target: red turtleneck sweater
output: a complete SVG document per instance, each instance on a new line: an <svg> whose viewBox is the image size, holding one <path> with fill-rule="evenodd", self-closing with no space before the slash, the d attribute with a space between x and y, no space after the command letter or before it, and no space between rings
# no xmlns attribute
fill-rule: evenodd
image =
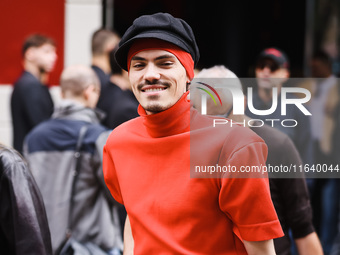
<svg viewBox="0 0 340 255"><path fill-rule="evenodd" d="M198 114L196 110L191 109L185 94L174 106L162 112L148 116L140 105L138 110L141 117L129 121L116 128L111 134L104 148L104 174L106 183L114 198L120 203L124 204L130 220L134 242L134 254L246 254L242 240L253 241L267 240L283 236L270 196L267 178L229 178L229 172L210 178L200 178L199 174L190 175L190 169L194 169L195 164L204 165L232 165L238 167L249 165L265 165L267 149L263 141L249 129L237 126L231 128L226 125L218 128L213 127L212 118Z"/></svg>

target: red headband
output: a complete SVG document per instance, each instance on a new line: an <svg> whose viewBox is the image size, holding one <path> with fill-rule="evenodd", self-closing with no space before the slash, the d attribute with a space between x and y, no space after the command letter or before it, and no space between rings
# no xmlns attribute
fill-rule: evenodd
<svg viewBox="0 0 340 255"><path fill-rule="evenodd" d="M180 62L186 70L186 72L190 80L192 80L194 76L194 62L190 54L191 53L186 52L177 46L171 43L162 40L156 39L150 38L152 39L146 39L138 40L138 43L134 43L129 50L128 55L127 62L128 72L130 68L130 63L133 56L142 51L149 50L162 50L167 51L175 55Z"/></svg>

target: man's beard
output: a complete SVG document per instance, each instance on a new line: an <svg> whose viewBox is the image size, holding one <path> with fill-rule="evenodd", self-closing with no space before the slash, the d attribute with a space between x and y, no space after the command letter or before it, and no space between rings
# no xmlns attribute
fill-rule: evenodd
<svg viewBox="0 0 340 255"><path fill-rule="evenodd" d="M159 105L150 105L152 106L148 106L145 110L152 113L158 113L163 111L169 108L167 107L166 107Z"/></svg>
<svg viewBox="0 0 340 255"><path fill-rule="evenodd" d="M39 67L39 70L40 74L44 74L47 73L46 69L43 67Z"/></svg>
<svg viewBox="0 0 340 255"><path fill-rule="evenodd" d="M156 103L151 103L151 104L146 106L144 109L149 112L154 113L158 113L163 111L166 110L172 106L168 106L160 105L161 104L154 102Z"/></svg>

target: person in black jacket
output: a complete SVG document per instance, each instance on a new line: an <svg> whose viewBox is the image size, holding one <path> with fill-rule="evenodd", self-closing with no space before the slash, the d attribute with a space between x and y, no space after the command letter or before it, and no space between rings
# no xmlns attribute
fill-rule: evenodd
<svg viewBox="0 0 340 255"><path fill-rule="evenodd" d="M15 83L11 98L11 110L13 125L13 147L21 153L24 139L27 134L34 126L47 119L53 114L53 101L49 92L49 90L45 83L47 80L47 74L52 71L57 58L55 43L51 38L42 35L36 34L31 36L24 42L22 50L24 70L20 77Z"/></svg>
<svg viewBox="0 0 340 255"><path fill-rule="evenodd" d="M103 95L101 99L100 108L102 110L106 113L106 117L103 119L102 124L107 127L111 129L115 128L121 124L131 119L135 118L139 116L137 110L139 103L131 90L131 86L129 80L125 76L124 70L120 68L115 60L114 55L117 49L116 47L110 54L110 66L112 71L110 81L107 86L103 90Z"/></svg>
<svg viewBox="0 0 340 255"><path fill-rule="evenodd" d="M37 185L26 163L19 153L13 149L0 143L0 202L1 206L0 215L0 250L1 254L23 255L52 255L52 248L49 228L43 200Z"/></svg>
<svg viewBox="0 0 340 255"><path fill-rule="evenodd" d="M91 63L92 63L91 67L95 72L99 79L100 80L101 92L97 105L99 109L103 110L101 105L102 99L106 97L104 90L108 85L110 81L110 75L111 71L109 59L109 53L118 45L120 38L118 34L114 31L107 29L102 28L97 30L92 34L91 43L91 50L92 56Z"/></svg>
<svg viewBox="0 0 340 255"><path fill-rule="evenodd" d="M102 120L102 124L108 128L113 129L124 122L133 118L139 116L137 112L138 102L131 91L126 87L130 86L128 80L126 80L122 74L123 70L118 66L114 58L114 55L120 40L120 37L116 31L105 29L98 29L93 33L91 42L92 56L92 68L100 80L101 90L100 96L97 104L97 108L103 111L106 115Z"/></svg>

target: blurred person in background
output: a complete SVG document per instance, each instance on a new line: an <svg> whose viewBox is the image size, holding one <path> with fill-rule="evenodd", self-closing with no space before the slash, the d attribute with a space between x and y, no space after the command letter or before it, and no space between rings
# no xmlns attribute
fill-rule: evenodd
<svg viewBox="0 0 340 255"><path fill-rule="evenodd" d="M315 163L319 165L326 165L333 168L340 167L339 152L340 152L339 145L340 140L339 129L339 114L340 110L339 105L340 100L339 81L332 72L332 61L329 55L325 52L321 50L317 50L313 55L310 64L313 78L315 78L311 84L310 88L312 96L309 106L312 114L311 120L312 134L314 145L314 155ZM339 215L340 185L339 179L335 178L317 178L312 180L313 184L311 191L312 203L315 221L315 225L324 249L325 255L329 254L338 231Z"/></svg>
<svg viewBox="0 0 340 255"><path fill-rule="evenodd" d="M130 119L138 116L137 109L138 103L129 89L129 82L125 78L123 71L116 63L113 55L120 40L120 37L117 32L107 29L99 29L93 33L91 42L92 48L92 69L94 70L100 81L101 87L101 93L97 104L97 108L103 111L106 115L102 120L102 124L108 128L113 129L122 123Z"/></svg>
<svg viewBox="0 0 340 255"><path fill-rule="evenodd" d="M22 48L23 64L24 70L19 79L15 82L13 91L11 97L11 112L13 124L13 145L16 150L22 153L23 142L25 137L31 129L43 121L49 119L53 111L53 102L46 81L47 83L48 74L52 71L57 59L56 48L55 42L51 38L38 34L34 34L27 38L24 43Z"/></svg>
<svg viewBox="0 0 340 255"><path fill-rule="evenodd" d="M102 101L105 97L104 89L107 87L110 82L111 69L110 64L110 52L119 44L120 36L116 32L108 29L101 28L97 30L92 34L91 43L92 63L91 68L94 70L100 81L101 89L101 93L97 105L98 109L102 109Z"/></svg>
<svg viewBox="0 0 340 255"><path fill-rule="evenodd" d="M101 109L106 113L106 117L104 119L102 123L107 127L111 129L115 128L121 124L131 119L139 116L137 110L138 104L139 104L132 92L130 83L127 76L127 72L119 67L115 60L114 56L116 49L110 53L110 64L112 72L110 77L110 81L108 85L104 88L104 92L105 96L102 97L101 105Z"/></svg>
<svg viewBox="0 0 340 255"><path fill-rule="evenodd" d="M66 68L62 73L60 83L63 100L55 109L51 119L40 124L31 131L25 139L24 154L28 161L33 174L41 191L46 208L51 233L53 252L57 250L65 238L68 230L69 217L73 226L72 237L79 242L92 242L110 254L122 249L122 243L116 203L105 185L102 168L102 154L103 146L110 131L100 124L101 112L95 109L100 93L100 85L98 77L90 67L77 65ZM83 139L77 182L73 187L75 160L75 152L80 130L86 125L87 130ZM72 215L69 215L72 202Z"/></svg>
<svg viewBox="0 0 340 255"><path fill-rule="evenodd" d="M110 82L114 84L121 88L124 92L125 90L129 96L138 104L139 104L134 94L133 94L131 85L129 80L128 73L128 72L120 67L117 62L115 58L115 54L118 48L117 46L110 54L110 61L111 71Z"/></svg>
<svg viewBox="0 0 340 255"><path fill-rule="evenodd" d="M273 88L277 88L277 107L273 113L264 115L256 115L249 110L249 105L247 105L246 111L246 115L254 119L260 119L264 121L267 119L277 119L272 126L287 134L293 141L301 157L303 163L311 165L313 164L313 145L311 137L310 119L305 115L294 105L288 103L285 117L281 113L281 96L280 98L281 89L290 76L289 65L289 61L287 55L282 50L275 48L266 48L259 54L255 68L255 72L257 84L252 96L253 107L258 110L266 110L271 108L273 97ZM295 127L284 127L281 123L281 119L292 119L297 121L298 125Z"/></svg>

